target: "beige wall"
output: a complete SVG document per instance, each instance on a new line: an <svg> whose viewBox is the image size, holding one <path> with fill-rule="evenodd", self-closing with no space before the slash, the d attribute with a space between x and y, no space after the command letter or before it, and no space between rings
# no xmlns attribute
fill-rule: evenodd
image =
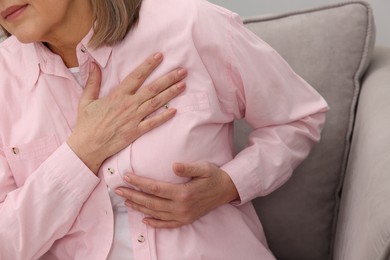
<svg viewBox="0 0 390 260"><path fill-rule="evenodd" d="M333 0L209 0L209 1L227 8L236 12L244 17L249 16L253 16L261 14L278 13L313 7L343 1ZM390 46L390 0L367 0L366 2L370 3L373 9L377 30L377 37L376 41L377 45L381 45Z"/></svg>

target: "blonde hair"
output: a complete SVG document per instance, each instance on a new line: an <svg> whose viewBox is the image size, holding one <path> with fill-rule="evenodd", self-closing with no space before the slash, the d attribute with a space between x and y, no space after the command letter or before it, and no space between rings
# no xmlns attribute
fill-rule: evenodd
<svg viewBox="0 0 390 260"><path fill-rule="evenodd" d="M0 29L3 31L1 33L5 35L7 37L11 36L11 35L7 30L6 31L4 27L0 26Z"/></svg>
<svg viewBox="0 0 390 260"><path fill-rule="evenodd" d="M94 34L89 43L91 47L96 48L105 45L113 45L124 39L127 34L136 24L139 18L139 12L142 4L142 0L91 0L93 15L95 23L94 26ZM1 27L7 37L11 35L8 31Z"/></svg>
<svg viewBox="0 0 390 260"><path fill-rule="evenodd" d="M142 0L91 0L94 18L95 19L94 34L89 43L91 47L99 47L103 45L112 45L121 41L127 34L130 30L137 22L139 18L139 12L142 4Z"/></svg>

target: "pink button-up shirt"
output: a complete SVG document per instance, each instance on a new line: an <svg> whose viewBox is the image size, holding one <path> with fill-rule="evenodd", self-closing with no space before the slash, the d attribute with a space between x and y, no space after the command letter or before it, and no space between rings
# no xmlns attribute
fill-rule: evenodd
<svg viewBox="0 0 390 260"><path fill-rule="evenodd" d="M244 28L238 16L226 10L201 0L144 0L138 24L121 43L112 47L88 49L89 33L78 46L77 51L82 82L86 82L89 62L96 61L103 70L101 96L105 95L150 54L161 50L166 58L148 80L149 82L180 65L188 69L187 88L182 95L169 102L168 106L177 108L177 115L166 124L146 134L125 149L106 161L97 177L87 168L65 143L75 124L79 97L83 90L60 58L52 53L41 44L21 44L14 36L1 43L0 51L0 259L105 259L111 247L114 226L112 208L107 189L126 185L121 178L126 173L136 174L160 180L178 183L189 181L175 175L171 168L173 162L209 161L218 165L230 175L240 195L240 202L219 207L190 225L172 229L154 229L142 223L143 214L129 209L128 216L135 259L145 260L150 259L274 259L267 247L262 228L250 200L273 191L287 180L296 166L306 157L313 143L319 140L327 105L316 91L292 71L286 62L269 46ZM234 157L232 146L232 121L243 117L253 128L247 148Z"/></svg>

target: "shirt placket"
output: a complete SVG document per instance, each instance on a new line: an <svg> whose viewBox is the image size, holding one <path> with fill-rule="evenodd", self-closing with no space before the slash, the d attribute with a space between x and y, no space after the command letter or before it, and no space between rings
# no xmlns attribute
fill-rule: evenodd
<svg viewBox="0 0 390 260"><path fill-rule="evenodd" d="M134 252L134 259L151 260L157 260L155 244L155 229L152 228L142 223L142 221L146 216L143 214L134 210L130 209L128 214L129 218L129 222L131 226L132 231L133 231L131 235Z"/></svg>
<svg viewBox="0 0 390 260"><path fill-rule="evenodd" d="M132 244L134 255L134 259L151 260L158 259L156 258L155 237L155 230L141 222L146 216L139 212L129 208L128 211L128 218L130 229L130 233L131 241L127 241ZM133 169L131 161L131 151L133 146L131 144L117 154L106 160L101 169L101 173L103 174L105 181L108 187L113 190L117 188L126 186L132 189L135 188L125 182L123 178L126 174L133 174Z"/></svg>
<svg viewBox="0 0 390 260"><path fill-rule="evenodd" d="M90 55L88 50L85 46L81 44L78 48L77 51L77 56L79 64L80 76L80 77L82 84L83 88L84 87L87 81L89 73L89 63L95 60L94 59L91 55Z"/></svg>
<svg viewBox="0 0 390 260"><path fill-rule="evenodd" d="M132 231L131 235L134 252L135 259L157 260L157 253L155 239L155 229L150 227L146 225L142 222L146 215L142 213L129 208L128 210L129 222ZM132 155L132 151L134 146L131 143L125 150L126 153L119 157L118 158L118 164L122 169L126 169L128 174L134 174L133 160Z"/></svg>

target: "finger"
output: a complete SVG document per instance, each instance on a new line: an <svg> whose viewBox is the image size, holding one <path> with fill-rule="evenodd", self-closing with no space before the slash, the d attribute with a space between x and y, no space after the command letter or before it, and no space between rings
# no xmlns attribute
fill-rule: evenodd
<svg viewBox="0 0 390 260"><path fill-rule="evenodd" d="M139 66L127 76L119 86L119 90L126 94L134 94L142 85L147 78L163 60L163 56L162 53L157 53L149 57Z"/></svg>
<svg viewBox="0 0 390 260"><path fill-rule="evenodd" d="M138 188L143 192L149 194L162 198L166 199L171 200L176 197L174 195L179 193L178 189L180 184L176 184L164 182L143 177L132 174L133 175L127 175L124 177L125 181L134 186Z"/></svg>
<svg viewBox="0 0 390 260"><path fill-rule="evenodd" d="M200 163L184 164L186 163L174 163L172 167L175 174L181 177L208 177L212 171L216 170L218 168L214 165L209 163L198 162Z"/></svg>
<svg viewBox="0 0 390 260"><path fill-rule="evenodd" d="M171 202L169 200L151 195L148 194L140 191L136 191L131 189L125 189L121 188L116 190L117 194L126 199L126 201L130 203L134 203L140 205L153 211L168 211L172 209Z"/></svg>
<svg viewBox="0 0 390 260"><path fill-rule="evenodd" d="M162 211L156 211L148 208L142 205L127 201L126 200L125 205L128 207L132 209L142 213L155 219L167 221L171 221L173 217L171 213L166 212Z"/></svg>
<svg viewBox="0 0 390 260"><path fill-rule="evenodd" d="M140 122L137 128L138 132L142 135L147 132L163 124L172 118L173 118L176 113L176 109L169 109L165 111L156 115L154 115Z"/></svg>
<svg viewBox="0 0 390 260"><path fill-rule="evenodd" d="M96 100L99 96L101 80L101 71L99 67L96 63L92 62L89 65L89 74L85 88L82 95L80 99L80 106L83 107L87 104L91 102L92 100Z"/></svg>
<svg viewBox="0 0 390 260"><path fill-rule="evenodd" d="M149 100L165 90L174 87L178 88L177 87L179 86L174 84L176 84L183 80L187 75L187 70L183 69L184 68L180 68L175 70L174 70L160 77L154 81L150 84L139 90L137 94L141 102L142 103ZM181 85L181 87L185 87L182 84Z"/></svg>
<svg viewBox="0 0 390 260"><path fill-rule="evenodd" d="M137 113L139 113L139 116L143 118L147 116L158 109L162 107L170 101L175 97L182 93L186 87L186 86L184 82L180 82L165 90L163 91L157 95L149 99L138 107Z"/></svg>
<svg viewBox="0 0 390 260"><path fill-rule="evenodd" d="M150 218L145 218L143 221L143 223L150 226L154 228L175 228L180 227L184 225L184 223L181 223L177 221L166 221Z"/></svg>

